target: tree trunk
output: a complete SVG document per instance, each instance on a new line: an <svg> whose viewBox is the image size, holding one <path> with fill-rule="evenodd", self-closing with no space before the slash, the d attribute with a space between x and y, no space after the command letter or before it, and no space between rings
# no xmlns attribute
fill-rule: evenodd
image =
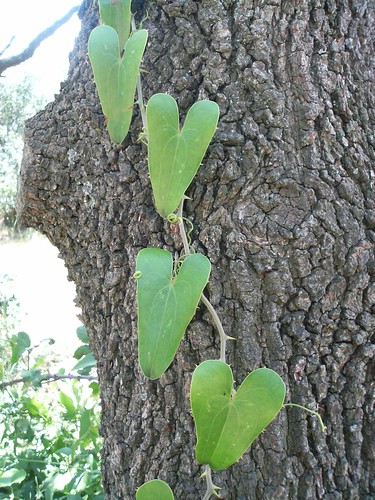
<svg viewBox="0 0 375 500"><path fill-rule="evenodd" d="M374 111L371 83L375 18L372 0L199 0L156 0L132 2L150 33L144 64L143 84L146 100L155 92L167 92L176 97L183 114L199 98L209 98L219 103L221 114L219 128L200 171L188 191L187 216L194 222L193 245L210 259L213 269L207 293L222 319L226 332L237 339L228 345L228 359L238 385L252 369L263 366L276 370L287 384L287 400L319 410L328 428L324 435L316 419L297 409L284 410L236 465L213 476L225 499L340 499L373 498L374 457L371 443L373 424L370 359L373 354L370 339L375 327L375 264L374 255L375 205L372 170ZM175 252L183 247L177 233L157 215L153 204L144 145L137 141L142 125L137 111L129 138L119 147L109 141L87 56L87 38L98 21L96 1L86 0L81 10L83 26L72 55L70 76L54 102L27 123L19 202L20 221L43 232L58 247L77 288L78 299L98 363L102 401L103 481L107 499L130 499L145 480L157 477L168 481L177 499L201 499L205 490L202 469L194 460L194 427L188 400L191 374L198 362L219 356L219 339L207 310L201 305L183 340L173 365L158 381L148 381L140 372L137 359L137 319L134 274L136 254L144 247L162 247Z"/></svg>

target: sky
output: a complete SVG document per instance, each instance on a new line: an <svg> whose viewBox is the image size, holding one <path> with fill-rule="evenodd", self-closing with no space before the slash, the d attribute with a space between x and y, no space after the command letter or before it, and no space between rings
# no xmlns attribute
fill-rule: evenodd
<svg viewBox="0 0 375 500"><path fill-rule="evenodd" d="M13 36L16 36L10 48L2 57L8 57L23 50L35 36L48 27L65 14L74 6L80 4L82 0L0 0L0 50L4 48ZM69 64L68 56L73 47L75 38L78 34L80 27L80 22L76 13L71 20L63 26L53 35L42 43L31 59L14 68L9 69L4 72L4 76L11 81L21 80L26 75L31 75L35 80L36 85L49 100L53 99L54 94L58 93L60 82L66 78Z"/></svg>

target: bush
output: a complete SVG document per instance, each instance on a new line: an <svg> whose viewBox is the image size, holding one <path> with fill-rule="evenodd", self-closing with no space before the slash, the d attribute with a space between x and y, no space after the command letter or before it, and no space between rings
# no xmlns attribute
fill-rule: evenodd
<svg viewBox="0 0 375 500"><path fill-rule="evenodd" d="M48 500L62 498L71 500L82 499L104 499L101 483L100 462L99 457L101 441L98 434L99 416L98 396L99 388L95 378L95 361L88 345L87 334L83 326L76 331L82 344L74 354L76 363L71 372L66 375L64 367L57 371L48 366L48 354L41 353L41 346L32 346L29 336L24 332L12 333L17 305L14 297L0 296L0 330L6 333L0 345L0 498L29 500L42 498Z"/></svg>

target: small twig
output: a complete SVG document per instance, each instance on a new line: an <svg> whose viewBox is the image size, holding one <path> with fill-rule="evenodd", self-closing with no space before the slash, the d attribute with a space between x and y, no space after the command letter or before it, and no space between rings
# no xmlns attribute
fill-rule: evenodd
<svg viewBox="0 0 375 500"><path fill-rule="evenodd" d="M53 34L60 27L64 24L78 11L80 6L78 5L74 7L66 14L52 25L37 35L35 39L30 42L29 46L20 53L14 56L8 58L0 59L0 77L4 71L9 68L20 64L32 57L35 51L43 41Z"/></svg>
<svg viewBox="0 0 375 500"><path fill-rule="evenodd" d="M0 56L2 56L11 45L15 38L15 36L13 35L8 43L0 52Z"/></svg>
<svg viewBox="0 0 375 500"><path fill-rule="evenodd" d="M202 292L201 299L207 308L220 335L220 360L226 363L226 343L229 337L225 334L224 329L215 309L206 296ZM177 218L181 237L183 244L185 254L188 255L192 253L185 229L183 215L183 209L185 198L185 196L183 196L177 211ZM216 492L219 488L213 484L210 466L207 464L205 468L205 472L207 487L203 500L209 500L212 495L218 496Z"/></svg>
<svg viewBox="0 0 375 500"><path fill-rule="evenodd" d="M22 457L22 462L32 463L47 464L45 465L65 467L66 470L70 470L74 468L75 471L81 471L86 473L87 474L98 474L101 472L100 469L94 469L90 470L86 468L73 466L66 462L59 461L59 462L50 461L44 460L40 460L32 458L28 458Z"/></svg>
<svg viewBox="0 0 375 500"><path fill-rule="evenodd" d="M72 380L97 380L97 376L90 376L80 375L68 374L64 375L52 374L46 373L48 374L41 374L40 379L40 383L49 383L55 381L67 379ZM16 385L22 383L27 383L32 381L27 378L20 378L5 382L0 383L0 391L8 387Z"/></svg>

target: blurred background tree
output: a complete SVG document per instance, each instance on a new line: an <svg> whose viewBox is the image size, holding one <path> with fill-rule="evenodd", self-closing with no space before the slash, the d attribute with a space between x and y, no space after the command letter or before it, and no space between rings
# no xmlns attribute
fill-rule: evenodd
<svg viewBox="0 0 375 500"><path fill-rule="evenodd" d="M0 238L3 231L2 230L6 229L8 235L13 229L16 230L16 220L15 203L17 187L17 178L22 157L24 123L26 119L34 114L46 104L46 100L39 94L35 90L32 78L26 77L22 81L15 83L4 81L0 81Z"/></svg>

